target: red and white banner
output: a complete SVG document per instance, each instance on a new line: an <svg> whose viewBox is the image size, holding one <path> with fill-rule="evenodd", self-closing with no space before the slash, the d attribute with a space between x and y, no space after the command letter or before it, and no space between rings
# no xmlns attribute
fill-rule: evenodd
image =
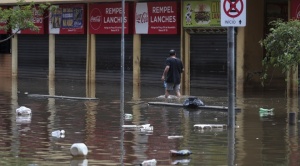
<svg viewBox="0 0 300 166"><path fill-rule="evenodd" d="M140 3L136 3L135 8L135 34L177 34L178 32L178 23L177 2L144 2Z"/></svg>
<svg viewBox="0 0 300 166"><path fill-rule="evenodd" d="M122 3L104 3L102 4L91 4L89 7L89 12L90 10L89 17L89 33L94 34L121 34L122 30ZM129 18L129 12L128 14L129 7L128 3L125 3L124 24L124 33L128 35L129 22L128 24Z"/></svg>
<svg viewBox="0 0 300 166"><path fill-rule="evenodd" d="M58 9L54 12L50 12L49 17L49 33L52 34L85 34L85 18L86 8L84 4L70 4L66 5L58 5Z"/></svg>
<svg viewBox="0 0 300 166"><path fill-rule="evenodd" d="M292 0L290 6L291 7L290 12L290 18L293 19L298 19L299 21L300 17L300 1L298 0Z"/></svg>

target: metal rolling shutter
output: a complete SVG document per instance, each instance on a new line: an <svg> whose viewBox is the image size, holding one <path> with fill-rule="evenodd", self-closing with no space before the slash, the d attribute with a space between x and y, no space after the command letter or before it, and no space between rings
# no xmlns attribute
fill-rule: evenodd
<svg viewBox="0 0 300 166"><path fill-rule="evenodd" d="M190 36L190 74L191 88L216 89L227 89L227 34L194 34Z"/></svg>
<svg viewBox="0 0 300 166"><path fill-rule="evenodd" d="M97 35L96 38L96 72L97 70L96 77L97 81L103 82L102 81L108 82L106 81L115 82L120 82L121 52L121 35ZM125 78L124 78L127 83L132 81L132 72L133 64L132 60L133 52L133 36L131 35L126 35L124 36L125 48L125 68L124 70Z"/></svg>
<svg viewBox="0 0 300 166"><path fill-rule="evenodd" d="M47 78L48 74L48 60L49 50L48 52L49 44L49 40L48 35L18 35L18 77L21 78Z"/></svg>
<svg viewBox="0 0 300 166"><path fill-rule="evenodd" d="M10 41L12 40L8 40L0 44L0 53L10 53ZM2 40L6 39L9 35L3 34L2 36L0 33L0 40Z"/></svg>
<svg viewBox="0 0 300 166"><path fill-rule="evenodd" d="M177 58L181 58L180 51L180 35L142 35L141 38L141 72L141 81L143 85L147 84L145 85L151 84L156 86L163 87L163 85L161 79L162 74L165 66L165 61L166 59L169 55L169 50L171 49L175 49L177 54Z"/></svg>
<svg viewBox="0 0 300 166"><path fill-rule="evenodd" d="M56 74L55 78L58 79L67 79L82 80L86 79L86 64L87 40L87 36L85 35L56 35L55 40L55 46L56 50L55 51L56 56L55 59L55 74Z"/></svg>

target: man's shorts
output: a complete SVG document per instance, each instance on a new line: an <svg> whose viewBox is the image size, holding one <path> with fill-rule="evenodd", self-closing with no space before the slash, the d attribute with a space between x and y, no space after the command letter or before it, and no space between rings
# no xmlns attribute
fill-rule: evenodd
<svg viewBox="0 0 300 166"><path fill-rule="evenodd" d="M164 88L165 86L166 90L171 91L173 90L178 91L180 90L180 84L177 84L164 82Z"/></svg>

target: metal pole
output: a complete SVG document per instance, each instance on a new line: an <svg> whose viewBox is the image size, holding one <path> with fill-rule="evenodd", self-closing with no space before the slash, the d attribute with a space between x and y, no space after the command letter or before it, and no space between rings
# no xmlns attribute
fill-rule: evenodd
<svg viewBox="0 0 300 166"><path fill-rule="evenodd" d="M124 68L125 64L124 63L125 55L124 50L125 46L124 39L124 27L125 9L125 0L122 0L122 23L121 40L121 74L120 72L121 78L120 96L120 111L121 117L120 115L121 133L121 156L120 161L121 159L121 165L123 166L124 164L124 146L123 148L124 134L123 127L122 127L124 124Z"/></svg>
<svg viewBox="0 0 300 166"><path fill-rule="evenodd" d="M234 27L228 27L227 30L227 41L228 45L227 58L227 66L228 72L227 70L228 78L228 127L235 129L235 77L235 61L234 57L235 55L234 48L235 50L234 31Z"/></svg>

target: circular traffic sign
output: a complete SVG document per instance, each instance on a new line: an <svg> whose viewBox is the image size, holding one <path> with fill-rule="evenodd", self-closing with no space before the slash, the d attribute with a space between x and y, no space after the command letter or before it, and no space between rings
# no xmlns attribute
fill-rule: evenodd
<svg viewBox="0 0 300 166"><path fill-rule="evenodd" d="M239 16L243 11L244 5L242 0L224 0L223 5L223 9L225 13L228 17L234 18Z"/></svg>

